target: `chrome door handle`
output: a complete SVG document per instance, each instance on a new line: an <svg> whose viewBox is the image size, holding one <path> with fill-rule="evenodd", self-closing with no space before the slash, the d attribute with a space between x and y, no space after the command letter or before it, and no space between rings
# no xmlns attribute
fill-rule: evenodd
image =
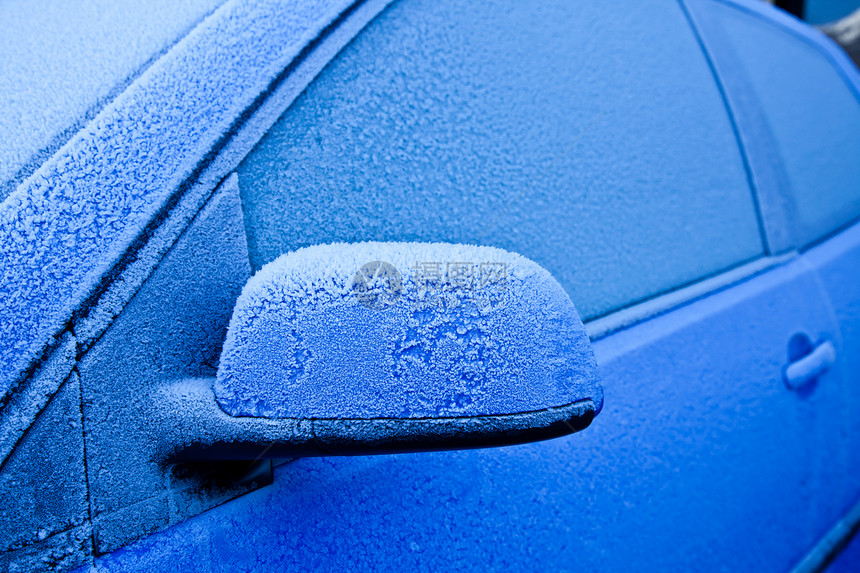
<svg viewBox="0 0 860 573"><path fill-rule="evenodd" d="M836 350L831 341L826 340L821 342L808 354L787 365L783 370L783 378L786 385L791 389L798 389L817 379L827 371L836 361Z"/></svg>

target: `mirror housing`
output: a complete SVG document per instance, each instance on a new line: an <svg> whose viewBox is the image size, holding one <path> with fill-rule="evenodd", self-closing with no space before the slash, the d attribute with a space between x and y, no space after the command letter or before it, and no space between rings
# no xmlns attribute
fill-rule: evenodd
<svg viewBox="0 0 860 573"><path fill-rule="evenodd" d="M583 324L564 289L548 272L527 258L495 248L435 243L362 243L315 246L288 253L265 266L248 282L236 304L215 381L184 381L173 389L167 401L180 399L198 427L220 428L179 445L170 455L182 457L250 457L267 448L271 456L383 453L497 446L554 438L586 428L603 405L601 378Z"/></svg>

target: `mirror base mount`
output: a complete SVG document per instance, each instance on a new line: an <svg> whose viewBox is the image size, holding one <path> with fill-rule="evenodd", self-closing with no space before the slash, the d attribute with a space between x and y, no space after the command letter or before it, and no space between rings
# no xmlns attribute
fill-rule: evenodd
<svg viewBox="0 0 860 573"><path fill-rule="evenodd" d="M160 388L152 403L157 405L154 417L159 421L154 426L159 460L164 463L224 459L261 459L270 458L384 454L481 448L513 445L555 438L586 429L594 417L595 409L592 399L584 399L570 404L541 410L500 415L482 415L469 417L344 419L311 419L238 417L230 416L221 409L212 390L214 378L200 378L177 381Z"/></svg>

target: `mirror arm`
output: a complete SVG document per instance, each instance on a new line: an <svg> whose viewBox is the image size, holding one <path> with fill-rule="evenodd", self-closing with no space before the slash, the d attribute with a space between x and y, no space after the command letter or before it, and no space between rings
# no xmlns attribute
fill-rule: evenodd
<svg viewBox="0 0 860 573"><path fill-rule="evenodd" d="M595 414L593 400L585 399L562 406L521 413L440 418L310 419L238 417L230 416L221 409L212 390L214 378L178 380L161 387L152 398L154 439L159 461L169 463L184 461L382 454L479 448L512 445L555 438L582 430L590 424Z"/></svg>
<svg viewBox="0 0 860 573"><path fill-rule="evenodd" d="M152 398L154 440L158 461L170 463L192 461L320 456L329 455L316 443L309 420L276 419L230 416L221 409L212 390L215 377L177 380L160 387Z"/></svg>

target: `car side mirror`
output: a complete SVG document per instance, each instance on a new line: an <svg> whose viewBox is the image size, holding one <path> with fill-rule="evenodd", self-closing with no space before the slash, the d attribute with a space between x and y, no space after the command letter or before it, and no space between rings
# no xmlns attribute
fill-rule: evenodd
<svg viewBox="0 0 860 573"><path fill-rule="evenodd" d="M215 379L184 380L165 388L157 399L165 428L163 454L170 459L250 458L407 452L500 446L554 438L584 429L603 406L602 382L585 329L568 295L548 272L527 258L495 248L435 243L362 243L315 246L289 253L266 265L248 282L236 304Z"/></svg>

